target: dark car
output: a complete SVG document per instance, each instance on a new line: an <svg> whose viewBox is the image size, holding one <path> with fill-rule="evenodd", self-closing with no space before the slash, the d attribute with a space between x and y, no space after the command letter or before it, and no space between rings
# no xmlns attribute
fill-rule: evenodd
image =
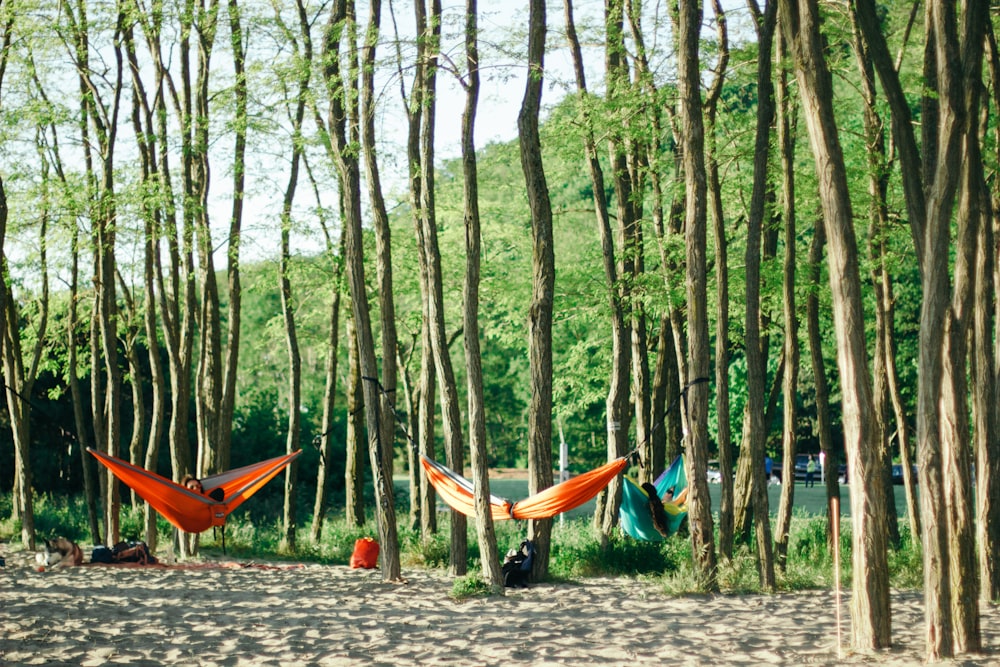
<svg viewBox="0 0 1000 667"><path fill-rule="evenodd" d="M795 478L800 481L806 478L808 462L810 458L810 454L799 454L796 456L795 469ZM821 473L818 457L813 457L815 465L815 474Z"/></svg>
<svg viewBox="0 0 1000 667"><path fill-rule="evenodd" d="M892 483L895 485L900 485L904 484L903 467L901 464L893 464L891 473ZM917 467L914 463L911 468L913 481L916 482L917 478Z"/></svg>
<svg viewBox="0 0 1000 667"><path fill-rule="evenodd" d="M797 454L794 469L796 480L801 481L805 479L808 462L810 454ZM776 478L778 482L781 482L783 472L781 460L775 460L771 475ZM816 479L819 480L821 471L818 457L814 455L814 459L816 463Z"/></svg>

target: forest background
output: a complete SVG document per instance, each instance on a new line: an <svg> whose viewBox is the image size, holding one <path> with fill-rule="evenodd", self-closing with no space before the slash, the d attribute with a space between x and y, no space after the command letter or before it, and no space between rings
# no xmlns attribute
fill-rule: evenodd
<svg viewBox="0 0 1000 667"><path fill-rule="evenodd" d="M710 455L724 469L717 549L728 558L735 536L755 534L762 584L773 588L773 550L782 562L794 491L784 493L773 538L761 466L767 453L780 460L788 480L796 452L823 452L830 467L846 458L852 479L854 644L877 647L890 641L885 549L898 535L888 478L894 459L903 465L910 527L925 548L929 656L976 649L979 639L971 600L999 598L994 329L997 63L993 9L984 3L715 2L703 18L700 3L529 3L529 14L427 3L105 2L39 4L2 0L0 232L3 366L7 411L0 456L0 489L10 489L23 543L34 546L32 499L35 492L86 493L94 541L118 539L120 488L83 453L89 444L173 475L202 475L301 447L307 450L285 481L283 523L288 549L306 518L317 535L335 489L349 520L364 521L364 475L371 477L386 578L399 577L391 474L411 475L410 523L436 531L434 496L418 475L417 451L464 470L468 455L479 490L488 466L528 467L531 493L552 483L555 434L568 441L575 472L638 450L648 479L682 449L688 456L693 551L706 589L712 589L717 547L704 478ZM599 498L596 525L611 540L622 488L616 479ZM475 141L481 75L503 106ZM477 521L485 577L497 580L491 521ZM464 569L465 518L451 515L453 570ZM541 548L535 575L545 577L550 526L543 519L528 528ZM459 150L442 138L458 126ZM516 107L504 82L524 91Z"/></svg>

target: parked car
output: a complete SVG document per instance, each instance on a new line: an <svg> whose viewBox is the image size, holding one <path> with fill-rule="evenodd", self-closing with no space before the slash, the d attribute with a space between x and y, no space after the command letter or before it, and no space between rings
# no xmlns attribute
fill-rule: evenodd
<svg viewBox="0 0 1000 667"><path fill-rule="evenodd" d="M904 485L903 468L902 464L892 464L892 471L891 476L893 485ZM917 466L913 463L911 469L912 473L912 477L915 483L917 479Z"/></svg>
<svg viewBox="0 0 1000 667"><path fill-rule="evenodd" d="M716 484L721 483L721 473L718 460L711 460L708 462L707 477L707 482Z"/></svg>
<svg viewBox="0 0 1000 667"><path fill-rule="evenodd" d="M805 479L808 462L810 454L797 454L794 467L795 477L796 481L801 481ZM775 461L772 471L772 476L780 483L782 479L783 470L781 461ZM814 456L817 465L816 470L816 480L820 482L820 470L818 457Z"/></svg>
<svg viewBox="0 0 1000 667"><path fill-rule="evenodd" d="M810 454L799 454L796 456L795 469L795 477L797 481L801 481L805 480L807 472L807 468L810 457ZM815 457L816 468L815 470L817 482L820 478L820 469L818 457Z"/></svg>

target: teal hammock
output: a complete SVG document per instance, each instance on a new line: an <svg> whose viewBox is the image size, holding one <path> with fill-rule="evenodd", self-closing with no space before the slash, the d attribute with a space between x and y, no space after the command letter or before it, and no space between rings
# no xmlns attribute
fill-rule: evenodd
<svg viewBox="0 0 1000 667"><path fill-rule="evenodd" d="M634 539L657 542L665 539L654 527L648 503L648 495L636 481L626 475L624 479L622 500L619 514L621 528ZM687 487L687 482L683 456L678 456L666 471L653 483L660 498L673 485L675 498ZM686 508L675 513L678 508L667 503L665 507L669 520L670 533L674 534L687 516Z"/></svg>

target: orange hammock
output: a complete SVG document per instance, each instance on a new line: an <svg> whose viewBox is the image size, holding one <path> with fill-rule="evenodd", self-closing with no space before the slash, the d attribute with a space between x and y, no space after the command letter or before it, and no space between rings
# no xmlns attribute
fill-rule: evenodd
<svg viewBox="0 0 1000 667"><path fill-rule="evenodd" d="M579 506L590 500L627 466L628 457L622 457L600 467L548 488L528 498L513 503L497 496L490 495L491 512L494 521L510 519L537 519L550 518ZM444 501L455 510L470 517L475 517L474 488L471 483L448 468L422 455L421 462L428 478Z"/></svg>
<svg viewBox="0 0 1000 667"><path fill-rule="evenodd" d="M301 450L244 467L201 479L205 493L198 493L159 475L88 447L90 452L120 480L132 489L177 528L190 533L200 533L214 526L224 526L227 516L280 472L294 459L301 454ZM210 494L221 499L216 501Z"/></svg>

